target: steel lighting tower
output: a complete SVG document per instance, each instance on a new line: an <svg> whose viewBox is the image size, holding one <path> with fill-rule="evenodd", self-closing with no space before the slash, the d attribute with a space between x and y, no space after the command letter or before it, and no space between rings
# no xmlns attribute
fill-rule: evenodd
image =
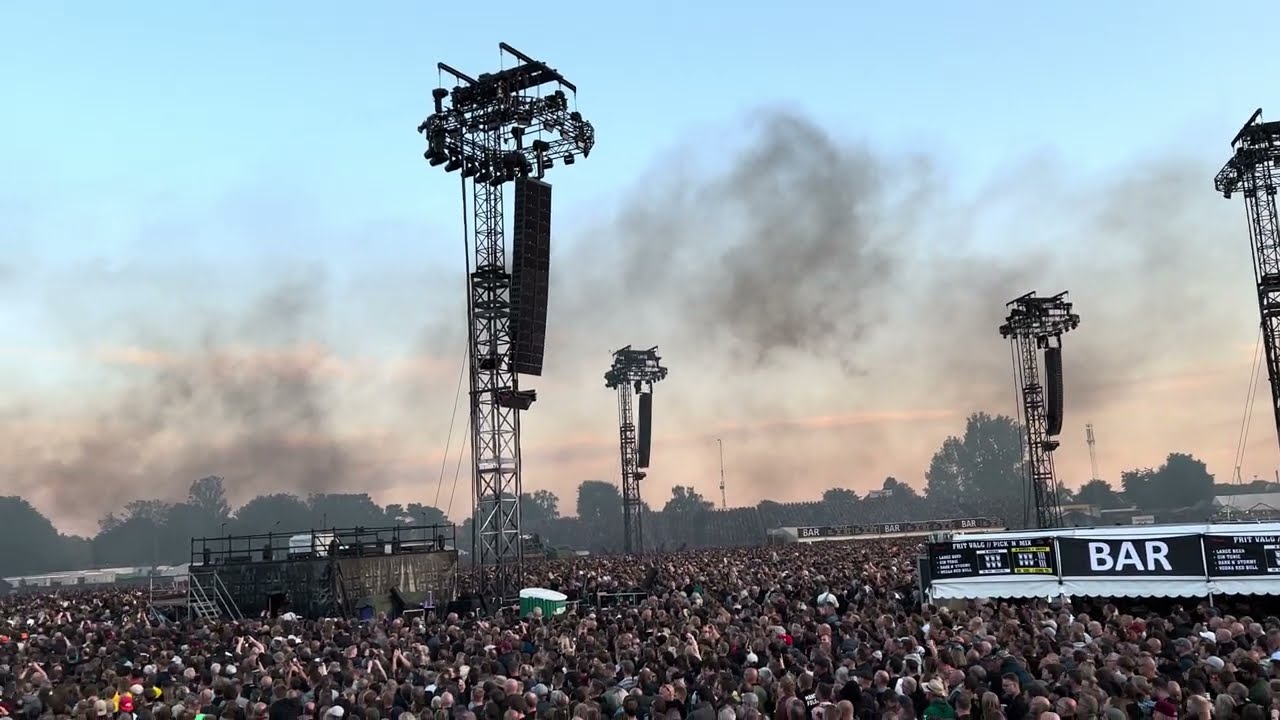
<svg viewBox="0 0 1280 720"><path fill-rule="evenodd" d="M473 78L439 62L438 69L455 79L457 86L433 90L434 112L418 128L428 142L424 156L432 166L458 173L462 187L464 234L468 249L468 299L471 447L474 510L473 541L477 591L483 601L513 597L522 587L523 563L519 501L521 493L520 413L537 400L534 390L520 390L518 373L540 375L545 322L550 233L550 186L540 180L556 162L572 164L578 156L586 157L594 145L594 129L574 108L567 92L576 95L576 87L553 69L501 42L500 54L514 66ZM515 262L514 277L507 264L503 185L516 182L516 258L521 257L523 237L527 263ZM526 190L533 199L520 203ZM528 228L519 226L528 214ZM523 352L537 353L531 360Z"/></svg>
<svg viewBox="0 0 1280 720"><path fill-rule="evenodd" d="M640 481L647 475L643 470L649 466L649 447L651 440L651 408L653 385L667 377L668 369L662 366L656 346L646 350L635 350L629 345L613 353L613 364L605 376L606 388L617 389L622 482L624 549L627 553L643 552L642 505L640 495ZM640 397L641 404L639 438L633 412L633 393Z"/></svg>
<svg viewBox="0 0 1280 720"><path fill-rule="evenodd" d="M1090 459L1092 475L1092 480L1101 480L1100 476L1099 465L1096 452L1096 437L1092 424L1086 424L1086 438Z"/></svg>
<svg viewBox="0 0 1280 720"><path fill-rule="evenodd" d="M1233 155L1215 177L1215 188L1229 199L1236 192L1243 193L1253 254L1257 297L1261 316L1262 334L1271 392L1273 416L1280 438L1280 221L1277 214L1277 179L1280 174L1280 122L1262 122L1262 110L1258 108L1232 140Z"/></svg>
<svg viewBox="0 0 1280 720"><path fill-rule="evenodd" d="M999 329L1001 336L1011 341L1015 379L1020 391L1028 442L1026 469L1030 489L1024 509L1024 523L1028 525L1033 506L1037 528L1053 528L1061 525L1061 512L1052 454L1060 444L1055 438L1061 432L1063 415L1063 394L1061 352L1061 336L1078 327L1081 318L1073 312L1065 291L1050 297L1038 297L1033 291L1008 303L1009 315ZM1045 355L1047 393L1041 382L1039 356L1042 350Z"/></svg>
<svg viewBox="0 0 1280 720"><path fill-rule="evenodd" d="M721 438L717 438L717 442L719 451L719 464L720 478L719 487L722 498L722 509L727 509L727 501L725 477L724 466L724 459L723 442Z"/></svg>

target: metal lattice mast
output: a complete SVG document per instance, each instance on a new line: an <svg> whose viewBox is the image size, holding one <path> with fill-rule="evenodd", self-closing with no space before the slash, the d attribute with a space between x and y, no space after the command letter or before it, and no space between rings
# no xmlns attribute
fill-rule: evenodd
<svg viewBox="0 0 1280 720"><path fill-rule="evenodd" d="M515 66L473 78L439 62L438 67L459 83L451 90L441 87L433 91L434 111L418 128L429 144L424 155L430 164L460 174L464 192L470 184L471 216L463 206L469 251L468 300L471 447L473 502L473 563L477 571L475 589L483 601L514 597L523 586L523 560L519 498L522 492L520 437L520 414L537 399L533 390L521 390L512 359L512 279L507 267L503 184L525 177L540 177L557 162L571 165L576 157L586 157L594 144L594 130L570 104L566 90L575 94L577 89L555 70L501 42L500 51L515 60Z"/></svg>
<svg viewBox="0 0 1280 720"><path fill-rule="evenodd" d="M522 584L523 560L521 537L520 503L510 501L522 494L520 451L520 412L516 407L502 403L503 390L519 391L519 377L508 361L511 349L511 282L506 267L504 200L503 186L472 181L474 269L470 283L470 399L472 432L473 486L476 508L473 523L473 549L480 572L491 575L481 597L507 597ZM487 153L501 152L501 129L479 136Z"/></svg>
<svg viewBox="0 0 1280 720"><path fill-rule="evenodd" d="M1262 109L1257 109L1232 141L1233 155L1215 177L1215 188L1227 198L1238 192L1244 196L1253 259L1257 297L1261 319L1263 343L1271 392L1273 416L1280 440L1280 220L1277 213L1277 180L1280 175L1280 122L1262 122Z"/></svg>
<svg viewBox="0 0 1280 720"><path fill-rule="evenodd" d="M1039 353L1035 338L1019 337L1014 339L1019 364L1018 371L1022 391L1024 422L1028 439L1027 454L1027 472L1031 491L1028 495L1030 505L1024 505L1024 524L1028 524L1033 513L1036 528L1054 528L1061 524L1060 504L1052 453L1058 446L1057 442L1048 436L1044 400L1044 390L1040 380L1038 360Z"/></svg>
<svg viewBox="0 0 1280 720"><path fill-rule="evenodd" d="M724 457L723 442L721 438L717 438L719 454L719 465L720 479L719 488L721 493L722 505L722 509L727 509L727 500L725 476L724 465Z"/></svg>
<svg viewBox="0 0 1280 720"><path fill-rule="evenodd" d="M1100 474L1099 465L1096 452L1096 439L1094 429L1092 424L1086 424L1086 439L1090 458L1092 477L1093 480L1100 480Z"/></svg>
<svg viewBox="0 0 1280 720"><path fill-rule="evenodd" d="M634 421L632 384L628 382L622 382L617 387L618 414L620 447L621 482L623 508L623 537L624 551L628 553L643 552L643 514L640 493L640 482L646 475L638 466L638 454L636 428Z"/></svg>
<svg viewBox="0 0 1280 720"><path fill-rule="evenodd" d="M639 466L639 452L633 408L633 396L646 390L651 393L654 384L667 376L668 370L662 367L656 346L647 350L634 350L629 345L613 354L613 364L605 375L606 387L617 391L618 400L624 545L625 553L643 553L643 508L640 493L640 482L647 476Z"/></svg>
<svg viewBox="0 0 1280 720"><path fill-rule="evenodd" d="M999 329L1001 335L1011 341L1014 353L1014 374L1021 394L1024 426L1027 436L1026 473L1029 490L1024 508L1024 523L1029 525L1033 513L1036 528L1060 527L1062 518L1053 455L1060 444L1049 432L1045 403L1045 391L1041 381L1039 362L1040 352L1051 347L1061 347L1061 335L1078 327L1080 320L1079 316L1071 312L1072 304L1066 300L1066 292L1050 297L1038 297L1033 291L1008 303L1009 313L1004 324Z"/></svg>

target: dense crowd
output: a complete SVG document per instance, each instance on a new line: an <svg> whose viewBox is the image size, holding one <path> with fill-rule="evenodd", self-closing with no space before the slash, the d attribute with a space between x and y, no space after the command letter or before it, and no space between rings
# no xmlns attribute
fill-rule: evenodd
<svg viewBox="0 0 1280 720"><path fill-rule="evenodd" d="M1165 720L1182 717L1252 720L1280 719L1280 680L1271 680L1271 663L1280 660L1280 619L1232 615L1195 601L1158 615L1110 605L1060 605L1043 602L922 604L914 588L915 545L909 540L689 552L649 558L593 558L545 562L531 568L531 583L581 596L646 586L648 599L623 606L578 610L554 617L456 617L303 620L289 616L240 622L160 623L148 615L146 594L134 591L7 596L0 600L0 717L140 720L505 720L538 719L713 720L952 720Z"/></svg>

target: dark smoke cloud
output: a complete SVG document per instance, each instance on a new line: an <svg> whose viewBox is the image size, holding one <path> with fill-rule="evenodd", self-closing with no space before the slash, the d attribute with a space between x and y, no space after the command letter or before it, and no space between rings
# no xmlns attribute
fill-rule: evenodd
<svg viewBox="0 0 1280 720"><path fill-rule="evenodd" d="M119 349L128 366L110 381L115 387L104 404L91 394L82 410L66 421L75 430L69 439L59 432L8 438L8 456L19 461L6 475L11 491L39 497L60 516L96 517L139 497L181 498L191 480L211 474L225 475L241 500L262 491L284 489L320 492L375 486L375 480L333 433L333 376L326 372L324 355L303 345L315 342L313 316L321 305L309 277L279 284L255 300L241 318L200 321L198 344L171 347L148 329L153 344L135 350ZM24 414L35 420L42 416L29 403ZM289 349L265 354L263 347Z"/></svg>
<svg viewBox="0 0 1280 720"><path fill-rule="evenodd" d="M1248 249L1238 209L1212 193L1210 163L1161 151L1098 178L1076 177L1037 157L970 191L929 154L895 154L844 141L799 116L764 113L757 117L742 147L709 170L665 170L637 183L612 219L557 255L553 279L548 376L532 384L545 391L526 425L527 458L568 434L614 438L602 377L611 350L626 344L659 344L673 372L658 392L659 432L713 436L717 427L805 415L948 408L962 414L975 409L1012 410L1009 351L996 332L1008 300L1028 290L1070 290L1085 321L1067 340L1068 410L1073 422L1123 399L1137 383L1190 368L1231 364L1252 326ZM330 341L350 348L395 335L442 366L454 368L462 346L458 283L380 282L377 273L347 288L314 273L263 281L247 310L223 297L207 273L162 268L117 271L105 285L71 282L56 290L81 302L50 299L53 321L83 348L106 327L121 328L137 343L184 359L133 367L92 392L69 448L33 432L0 441L9 465L5 490L38 496L57 517L96 516L137 495L181 496L190 480L211 472L227 476L239 500L266 491L357 491L434 482L435 467L399 476L385 444L442 446L457 370L352 389L327 363L325 352L297 352L299 346ZM837 476L852 483L858 466L897 452L918 453L919 438L903 439L900 429L869 423L837 433L790 431L784 447L754 432L736 471L737 497L777 497L800 486L814 497ZM349 416L377 409L394 438L353 438L335 431ZM568 495L581 478L531 465L525 481ZM19 392L5 411L10 423L45 417L43 397ZM847 446L842 468L818 467L808 458L835 443ZM242 350L293 347L289 358L271 363ZM108 291L126 286L136 302L123 309ZM569 171L558 183L584 182Z"/></svg>
<svg viewBox="0 0 1280 720"><path fill-rule="evenodd" d="M1236 209L1211 191L1212 163L1163 150L1097 177L1073 177L1058 164L1036 157L967 194L941 164L924 155L894 155L843 142L803 118L778 113L758 122L756 131L731 163L710 175L687 175L658 186L643 182L609 227L591 235L611 239L585 249L570 265L592 268L589 281L570 282L560 270L555 288L556 342L579 350L558 355L600 354L601 340L581 328L613 325L614 345L655 343L683 362L660 393L661 414L703 422L717 418L789 416L822 402L852 412L885 405L1014 411L1009 347L997 334L1008 300L1034 289L1045 295L1068 289L1084 323L1065 340L1069 414L1076 425L1156 377L1233 364L1252 330L1248 249ZM789 438L785 450L764 442L739 471L751 478L750 496L767 497L779 491L778 478L796 478L799 449ZM849 460L895 452L902 429L864 428Z"/></svg>

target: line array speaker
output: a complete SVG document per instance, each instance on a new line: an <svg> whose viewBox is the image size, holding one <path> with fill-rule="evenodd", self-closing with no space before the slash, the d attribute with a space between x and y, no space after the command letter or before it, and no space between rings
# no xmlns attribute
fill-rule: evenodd
<svg viewBox="0 0 1280 720"><path fill-rule="evenodd" d="M1046 421L1047 435L1054 436L1061 434L1063 424L1064 396L1063 371L1061 347L1050 347L1045 350L1044 358L1045 362L1046 388L1045 393Z"/></svg>
<svg viewBox="0 0 1280 720"><path fill-rule="evenodd" d="M648 468L650 463L650 456L652 429L652 394L648 392L639 393L638 402L638 421L637 444L638 468Z"/></svg>
<svg viewBox="0 0 1280 720"><path fill-rule="evenodd" d="M512 363L516 372L527 375L540 376L543 370L548 306L551 233L551 185L535 178L522 178L515 181L511 291L511 311Z"/></svg>

